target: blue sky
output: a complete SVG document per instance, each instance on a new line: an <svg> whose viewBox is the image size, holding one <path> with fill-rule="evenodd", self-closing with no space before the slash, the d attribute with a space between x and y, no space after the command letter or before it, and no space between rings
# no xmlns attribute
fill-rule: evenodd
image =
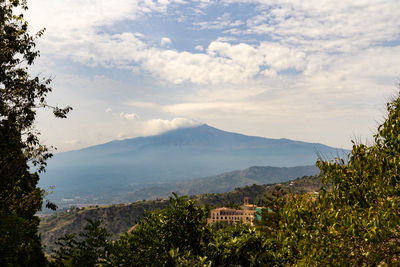
<svg viewBox="0 0 400 267"><path fill-rule="evenodd" d="M53 77L54 92L48 97L51 103L73 106L74 110L67 120L52 119L47 111L40 111L37 126L42 132L42 138L45 143L56 146L61 151L75 149L116 139L156 134L167 130L205 123L221 129L245 134L276 138L287 138L348 148L351 144L350 139L355 137L363 140L371 135L384 114L384 104L390 96L396 93L400 72L400 2L396 0L373 1L319 0L227 0L223 1L147 0L29 0L28 4L30 8L26 16L33 32L46 27L45 35L37 42L42 55L32 70L33 74Z"/></svg>

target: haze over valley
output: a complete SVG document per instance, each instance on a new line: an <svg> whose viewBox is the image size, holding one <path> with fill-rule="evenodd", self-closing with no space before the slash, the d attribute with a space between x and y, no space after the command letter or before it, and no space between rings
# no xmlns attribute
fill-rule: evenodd
<svg viewBox="0 0 400 267"><path fill-rule="evenodd" d="M285 139L274 139L251 136L228 132L204 124L198 126L182 128L166 132L158 135L121 140L117 140L107 143L78 150L56 154L49 162L47 172L42 175L40 182L41 188L48 188L55 185L51 198L61 205L93 203L128 202L144 199L160 197L166 197L173 191L189 194L208 193L217 193L230 191L237 187L255 183L260 184L265 184L285 181L306 175L314 175L318 173L315 163L320 155L325 159L332 159L338 156L344 156L346 151L321 144L301 142ZM247 172L233 172L247 168L251 166L270 166L257 169L257 175L251 167Z"/></svg>

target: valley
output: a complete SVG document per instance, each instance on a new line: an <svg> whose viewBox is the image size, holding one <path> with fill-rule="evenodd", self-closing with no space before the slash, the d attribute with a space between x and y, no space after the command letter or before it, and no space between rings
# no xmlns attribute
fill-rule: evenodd
<svg viewBox="0 0 400 267"><path fill-rule="evenodd" d="M323 145L318 143L309 143L284 139L274 139L251 136L228 132L204 124L196 127L181 128L153 136L114 141L78 150L56 154L48 163L47 171L41 177L39 185L44 189L53 193L47 197L60 206L118 203L126 203L138 200L164 197L172 191L176 191L185 194L216 193L227 192L239 186L280 182L306 175L313 175L318 172L314 165L320 155L325 159L332 159L339 155L345 155L348 151ZM242 170L251 166L276 166L262 171L258 177L255 169L248 169L246 176Z"/></svg>
<svg viewBox="0 0 400 267"><path fill-rule="evenodd" d="M139 221L146 211L152 211L166 207L169 203L167 199L157 199L153 200L138 201L134 203L109 205L104 206L74 207L67 210L61 211L41 219L40 228L41 237L47 253L50 253L52 249L56 248L55 241L66 234L77 233L82 230L82 226L86 224L86 219L94 220L102 220L102 226L106 228L112 235L114 240L121 234L126 232ZM290 181L278 184L253 185L241 187L225 193L216 193L193 195L188 198L196 200L199 205L204 205L210 208L215 207L230 206L242 204L244 197L249 197L252 203L256 203L262 205L265 197L272 196L273 192L278 189L287 193L300 194L310 192L316 192L321 189L320 176L305 176Z"/></svg>

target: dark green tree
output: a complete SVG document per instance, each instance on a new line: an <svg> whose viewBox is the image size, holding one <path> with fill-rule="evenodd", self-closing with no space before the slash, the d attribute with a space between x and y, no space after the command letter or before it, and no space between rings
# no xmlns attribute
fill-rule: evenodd
<svg viewBox="0 0 400 267"><path fill-rule="evenodd" d="M77 235L73 234L68 234L62 238L59 239L57 243L59 249L55 251L53 257L55 260L51 265L58 266L77 266L88 267L106 263L106 249L108 246L108 240L111 236L105 228L101 227L101 221L92 221L88 219L88 223L85 227L83 232Z"/></svg>
<svg viewBox="0 0 400 267"><path fill-rule="evenodd" d="M52 109L56 117L64 118L71 108L67 107L63 109L46 104L46 95L53 90L49 86L51 80L30 75L29 68L40 54L35 49L35 40L42 35L43 30L32 36L28 30L28 24L24 19L22 14L16 14L17 10L23 11L27 9L26 0L0 0L0 266L44 266L45 258L41 248L40 239L37 232L39 221L35 214L42 206L44 191L37 187L39 177L38 172L44 171L47 159L52 155L46 146L41 145L38 138L38 132L33 126L36 115L36 109L40 107L48 107ZM35 166L37 172L30 172L30 165ZM48 208L55 208L54 204L47 203Z"/></svg>
<svg viewBox="0 0 400 267"><path fill-rule="evenodd" d="M261 231L267 234L271 237L276 237L280 229L280 223L282 220L282 216L281 211L285 205L287 200L286 196L290 193L285 190L279 185L274 185L272 191L265 195L262 201L262 205L267 208L263 209L261 216L261 221L255 221L254 223L259 226Z"/></svg>
<svg viewBox="0 0 400 267"><path fill-rule="evenodd" d="M176 259L178 253L190 253L194 257L201 255L202 249L207 241L209 232L206 224L207 212L205 209L195 204L195 201L174 195L170 200L170 205L162 210L148 213L146 213L133 232L123 236L113 244L110 250L110 266L174 266L174 256Z"/></svg>
<svg viewBox="0 0 400 267"><path fill-rule="evenodd" d="M226 225L223 227L216 226L211 228L211 238L204 251L204 256L211 264L211 266L284 266L287 261L289 251L282 247L280 242L260 231L252 226L243 224L239 224L235 225Z"/></svg>
<svg viewBox="0 0 400 267"><path fill-rule="evenodd" d="M398 266L400 262L400 135L400 95L397 96L387 104L387 116L384 122L379 126L372 145L367 145L354 143L351 154L347 160L339 159L333 162L320 161L317 163L322 172L324 182L331 185L331 190L322 190L318 196L309 195L293 196L289 198L281 212L281 231L279 235L282 241L288 246L292 247L299 265L360 266Z"/></svg>

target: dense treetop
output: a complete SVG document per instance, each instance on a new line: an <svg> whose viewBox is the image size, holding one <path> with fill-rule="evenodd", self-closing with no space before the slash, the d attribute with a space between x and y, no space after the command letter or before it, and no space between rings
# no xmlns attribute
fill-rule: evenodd
<svg viewBox="0 0 400 267"><path fill-rule="evenodd" d="M31 173L29 164L34 164L39 172L44 170L47 160L51 155L47 147L39 143L38 132L34 127L36 115L36 109L42 107L48 107L52 109L56 117L64 118L71 108L62 109L48 105L46 101L46 95L53 90L49 86L51 79L30 75L29 68L40 54L35 48L35 40L42 35L43 31L30 35L28 24L24 19L22 12L27 9L26 0L0 0L0 266L25 266L29 265L38 266L45 264L45 259L41 248L40 239L37 233L39 221L35 214L42 206L44 191L37 187L39 177L38 173ZM48 202L46 207L55 208L54 204Z"/></svg>

